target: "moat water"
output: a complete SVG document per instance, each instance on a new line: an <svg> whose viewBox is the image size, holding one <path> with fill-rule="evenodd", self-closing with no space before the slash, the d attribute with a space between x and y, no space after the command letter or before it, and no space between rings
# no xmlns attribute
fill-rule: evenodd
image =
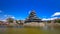
<svg viewBox="0 0 60 34"><path fill-rule="evenodd" d="M11 28L12 27L9 28L5 26L0 26L0 34L60 34L60 27L54 27L56 28L52 27L47 27L49 26L41 27L27 27L19 26L15 26Z"/></svg>

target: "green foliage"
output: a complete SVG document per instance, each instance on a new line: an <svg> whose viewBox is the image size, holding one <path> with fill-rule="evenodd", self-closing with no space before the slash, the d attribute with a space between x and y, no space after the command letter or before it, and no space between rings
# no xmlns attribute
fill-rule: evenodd
<svg viewBox="0 0 60 34"><path fill-rule="evenodd" d="M46 21L49 23L51 23L51 20L48 20L50 21Z"/></svg>
<svg viewBox="0 0 60 34"><path fill-rule="evenodd" d="M21 20L16 20L16 23L19 24L18 22L21 22Z"/></svg>
<svg viewBox="0 0 60 34"><path fill-rule="evenodd" d="M16 20L17 25L18 23L18 21Z"/></svg>
<svg viewBox="0 0 60 34"><path fill-rule="evenodd" d="M60 23L60 19L56 20L55 21L55 22Z"/></svg>
<svg viewBox="0 0 60 34"><path fill-rule="evenodd" d="M13 23L14 19L12 18L7 18L7 20L9 23Z"/></svg>

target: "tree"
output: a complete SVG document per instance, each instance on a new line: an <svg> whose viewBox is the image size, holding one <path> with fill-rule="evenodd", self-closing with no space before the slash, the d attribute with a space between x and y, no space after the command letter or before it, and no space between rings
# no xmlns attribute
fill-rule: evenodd
<svg viewBox="0 0 60 34"><path fill-rule="evenodd" d="M51 23L51 20L46 21L49 23Z"/></svg>
<svg viewBox="0 0 60 34"><path fill-rule="evenodd" d="M16 23L19 24L20 24L21 20L16 20Z"/></svg>
<svg viewBox="0 0 60 34"><path fill-rule="evenodd" d="M6 22L13 23L14 19L12 18L7 18L6 20L8 21Z"/></svg>
<svg viewBox="0 0 60 34"><path fill-rule="evenodd" d="M60 23L60 19L56 19L55 22Z"/></svg>

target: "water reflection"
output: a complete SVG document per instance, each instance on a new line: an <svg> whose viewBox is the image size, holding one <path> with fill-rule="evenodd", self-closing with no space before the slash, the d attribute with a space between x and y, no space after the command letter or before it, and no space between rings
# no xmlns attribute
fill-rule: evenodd
<svg viewBox="0 0 60 34"><path fill-rule="evenodd" d="M7 31L9 28L10 27L4 26L1 25L0 28L0 33ZM23 26L13 26L13 28L23 28Z"/></svg>
<svg viewBox="0 0 60 34"><path fill-rule="evenodd" d="M46 26L40 28L40 29L45 30L54 30L56 29L52 26L50 26L46 25ZM0 32L6 31L9 27L5 26L0 26ZM24 28L24 26L20 26L22 25L18 26L14 26L11 28Z"/></svg>
<svg viewBox="0 0 60 34"><path fill-rule="evenodd" d="M10 27L17 28L23 28L23 26L7 26L9 27L1 25L0 28L6 28Z"/></svg>
<svg viewBox="0 0 60 34"><path fill-rule="evenodd" d="M45 26L41 29L46 30L54 30L54 27L52 26L46 26L48 25Z"/></svg>
<svg viewBox="0 0 60 34"><path fill-rule="evenodd" d="M45 26L40 29L40 27L37 27L37 29L34 27L33 28L27 28L25 27L23 28L23 26L13 26L13 28L9 28L5 26L0 26L0 34L5 34L8 33L8 34L13 32L13 33L17 33L17 32L20 33L20 34L23 33L22 31L23 31L27 33L28 32L32 31L33 32L33 31L37 33L43 32L42 33L46 34L46 33L49 33L50 34L52 33L52 34L57 34L57 33L60 33L60 29L57 28L55 29L53 26ZM8 33L8 32L10 32ZM33 34L31 33L31 34ZM44 32L45 32L45 33ZM25 34L25 33L24 34Z"/></svg>
<svg viewBox="0 0 60 34"><path fill-rule="evenodd" d="M23 28L23 26L13 26L13 28Z"/></svg>
<svg viewBox="0 0 60 34"><path fill-rule="evenodd" d="M4 32L7 31L7 28L0 28L0 32Z"/></svg>
<svg viewBox="0 0 60 34"><path fill-rule="evenodd" d="M0 28L6 28L6 26L0 25Z"/></svg>

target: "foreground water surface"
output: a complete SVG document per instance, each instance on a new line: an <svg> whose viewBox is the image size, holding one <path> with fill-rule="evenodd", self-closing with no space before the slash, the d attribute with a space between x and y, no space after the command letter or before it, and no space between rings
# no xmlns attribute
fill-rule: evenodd
<svg viewBox="0 0 60 34"><path fill-rule="evenodd" d="M5 26L0 26L0 34L60 34L60 27L56 28L58 27L55 28L53 27L42 27L44 28L40 27L29 27L17 26L19 27L15 26L13 28L9 28Z"/></svg>

